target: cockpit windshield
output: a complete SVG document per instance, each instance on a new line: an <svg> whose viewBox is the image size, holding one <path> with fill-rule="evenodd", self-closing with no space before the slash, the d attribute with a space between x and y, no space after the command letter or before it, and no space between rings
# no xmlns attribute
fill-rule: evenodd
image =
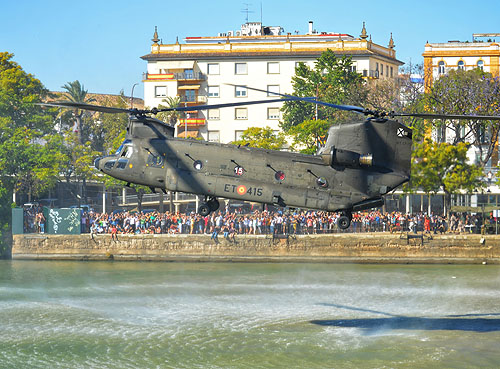
<svg viewBox="0 0 500 369"><path fill-rule="evenodd" d="M124 147L126 145L131 143L131 140L127 139L126 138L117 150L114 155L118 156Z"/></svg>

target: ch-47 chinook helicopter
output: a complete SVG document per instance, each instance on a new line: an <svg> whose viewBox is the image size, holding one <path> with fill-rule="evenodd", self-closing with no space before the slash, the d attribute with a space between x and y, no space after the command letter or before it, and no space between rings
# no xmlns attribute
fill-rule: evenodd
<svg viewBox="0 0 500 369"><path fill-rule="evenodd" d="M197 106L144 110L116 108L69 102L53 102L42 105L69 107L109 113L129 113L129 121L125 140L115 154L97 158L94 166L104 173L126 182L149 186L153 191L158 188L164 191L175 191L205 196L197 212L204 217L219 208L218 198L234 199L283 206L341 212L337 222L340 229L349 228L353 211L383 206L383 196L410 179L410 166L412 142L412 130L392 118L399 116L415 116L423 118L471 119L471 116L457 115L381 113L355 106L330 104L311 98L303 98L246 87L282 96L275 99ZM350 123L331 127L325 144L316 155L310 155L194 140L174 137L175 127L150 116L163 111L203 110L293 100L298 100L359 113L365 118ZM500 117L473 116L474 119L500 119Z"/></svg>

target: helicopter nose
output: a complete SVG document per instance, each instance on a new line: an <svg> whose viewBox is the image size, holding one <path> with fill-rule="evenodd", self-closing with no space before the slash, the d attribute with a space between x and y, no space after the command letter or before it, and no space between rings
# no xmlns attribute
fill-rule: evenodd
<svg viewBox="0 0 500 369"><path fill-rule="evenodd" d="M94 162L94 165L96 169L100 169L99 166L99 164L100 158L96 158Z"/></svg>

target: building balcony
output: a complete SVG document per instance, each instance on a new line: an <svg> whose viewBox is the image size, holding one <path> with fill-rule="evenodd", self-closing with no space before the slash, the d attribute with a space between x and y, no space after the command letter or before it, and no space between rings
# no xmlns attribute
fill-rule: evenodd
<svg viewBox="0 0 500 369"><path fill-rule="evenodd" d="M190 72L186 73L161 73L159 74L143 73L143 81L164 80L190 81L202 81L206 79L206 77L203 73L199 72Z"/></svg>
<svg viewBox="0 0 500 369"><path fill-rule="evenodd" d="M188 126L204 126L206 123L206 119L200 118L188 118L186 119L179 119L178 121L178 125L182 127L187 125Z"/></svg>
<svg viewBox="0 0 500 369"><path fill-rule="evenodd" d="M197 96L181 96L181 104L183 104L187 103L189 107L189 105L198 104L202 104L207 102L207 97L203 95L199 95Z"/></svg>

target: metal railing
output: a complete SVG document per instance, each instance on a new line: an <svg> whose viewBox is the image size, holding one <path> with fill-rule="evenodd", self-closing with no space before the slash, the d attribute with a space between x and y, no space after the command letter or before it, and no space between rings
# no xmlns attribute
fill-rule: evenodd
<svg viewBox="0 0 500 369"><path fill-rule="evenodd" d="M183 72L185 73L173 73L174 77L174 79L179 80L203 80L205 79L205 75L203 73L199 72L189 72L187 73Z"/></svg>
<svg viewBox="0 0 500 369"><path fill-rule="evenodd" d="M160 79L181 80L205 80L206 76L200 72L195 72L189 73L191 72L167 73L151 73L143 72L143 80L155 79L162 80Z"/></svg>
<svg viewBox="0 0 500 369"><path fill-rule="evenodd" d="M144 194L142 198L142 204L159 204L161 194L155 193L152 194ZM173 195L173 201L185 203L186 202L196 202L196 195L187 194L183 193L178 193L177 196ZM138 202L138 196L139 195L135 194L125 196L125 201L123 201L123 197L119 195L120 206L125 206L136 205ZM167 194L163 194L163 202L170 202L170 194L168 191Z"/></svg>

